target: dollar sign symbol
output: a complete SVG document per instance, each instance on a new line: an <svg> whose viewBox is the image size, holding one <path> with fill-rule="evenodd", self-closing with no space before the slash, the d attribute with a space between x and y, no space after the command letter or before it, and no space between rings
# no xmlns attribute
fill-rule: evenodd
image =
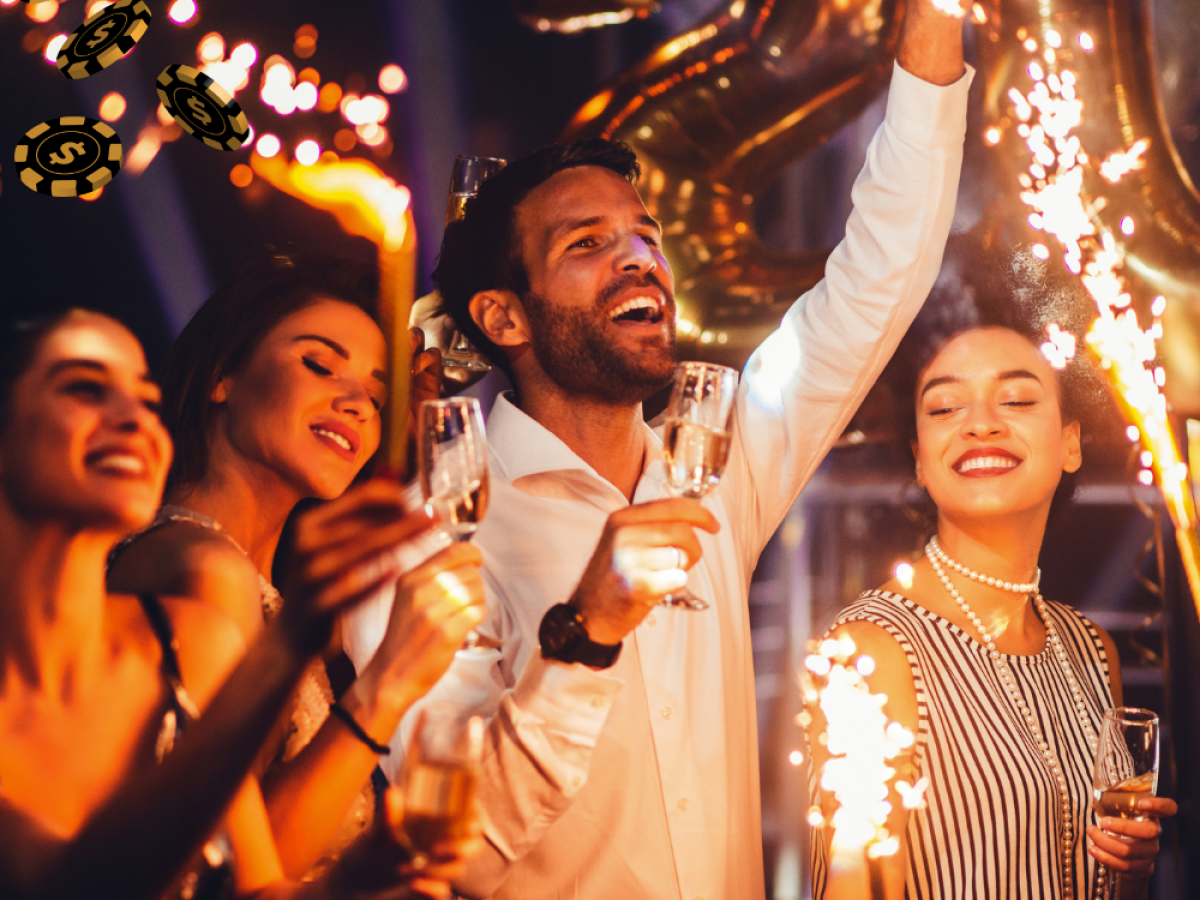
<svg viewBox="0 0 1200 900"><path fill-rule="evenodd" d="M187 101L187 105L193 110L196 119L203 125L208 125L212 122L212 118L205 110L205 106L202 100L197 97L190 97Z"/></svg>
<svg viewBox="0 0 1200 900"><path fill-rule="evenodd" d="M75 142L61 144L58 152L54 152L49 155L50 161L58 165L67 165L71 163L75 160L75 154L83 155L86 151L86 147L83 143Z"/></svg>
<svg viewBox="0 0 1200 900"><path fill-rule="evenodd" d="M87 42L87 46L93 49L99 44L108 40L109 33L116 24L115 20L109 19L101 24L95 32L95 36Z"/></svg>

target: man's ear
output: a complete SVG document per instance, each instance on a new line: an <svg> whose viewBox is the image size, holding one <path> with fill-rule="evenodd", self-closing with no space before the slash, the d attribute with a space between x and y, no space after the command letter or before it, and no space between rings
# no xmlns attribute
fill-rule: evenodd
<svg viewBox="0 0 1200 900"><path fill-rule="evenodd" d="M1081 433L1080 423L1077 419L1063 426L1064 451L1063 471L1070 473L1076 472L1082 466Z"/></svg>
<svg viewBox="0 0 1200 900"><path fill-rule="evenodd" d="M522 304L514 292L506 290L489 290L477 293L470 299L469 312L478 327L496 346L514 348L530 343L530 329Z"/></svg>

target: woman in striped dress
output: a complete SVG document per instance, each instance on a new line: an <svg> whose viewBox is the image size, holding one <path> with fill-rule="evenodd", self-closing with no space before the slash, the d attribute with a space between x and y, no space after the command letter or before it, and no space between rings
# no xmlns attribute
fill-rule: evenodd
<svg viewBox="0 0 1200 900"><path fill-rule="evenodd" d="M1006 327L976 327L953 335L920 372L913 395L916 401L915 474L937 507L937 528L907 587L894 582L867 593L840 614L831 633L848 636L878 664L869 684L889 697L884 712L917 736L908 763L929 782L923 809L907 811L893 792L888 830L902 841L900 852L882 861L887 898L1027 898L1091 900L1111 872L1120 873L1118 897L1143 897L1158 847L1159 817L1175 814L1174 801L1151 796L1139 802L1146 821L1097 819L1088 806L1097 737L1104 709L1122 704L1117 654L1110 636L1075 611L1039 595L1037 562L1051 504L1064 474L1075 472L1081 464L1080 431L1059 377L1029 337ZM829 833L814 834L814 897L853 900L870 896L861 862L829 861ZM813 740L814 767L829 755ZM815 794L827 815L833 811L832 797ZM818 717L811 726L814 736L825 724Z"/></svg>

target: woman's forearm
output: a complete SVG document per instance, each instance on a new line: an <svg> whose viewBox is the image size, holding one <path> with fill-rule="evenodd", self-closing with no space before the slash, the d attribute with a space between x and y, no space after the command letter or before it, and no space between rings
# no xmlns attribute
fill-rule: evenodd
<svg viewBox="0 0 1200 900"><path fill-rule="evenodd" d="M300 877L323 857L348 811L368 780L378 761L378 755L354 735L344 722L331 715L310 742L297 756L270 774L263 782L263 791L286 876L293 878ZM387 744L412 700L381 696L371 688L369 677L357 680L342 700L343 706L372 738L383 745Z"/></svg>

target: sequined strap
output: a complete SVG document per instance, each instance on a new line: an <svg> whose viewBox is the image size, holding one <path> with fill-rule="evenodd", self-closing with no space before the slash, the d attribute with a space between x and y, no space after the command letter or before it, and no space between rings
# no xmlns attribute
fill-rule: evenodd
<svg viewBox="0 0 1200 900"><path fill-rule="evenodd" d="M160 669L168 689L168 707L156 743L156 757L160 760L173 749L175 739L183 732L187 723L198 718L200 711L184 687L178 657L178 646L171 622L160 600L154 594L139 594L138 600L161 647L162 656Z"/></svg>

